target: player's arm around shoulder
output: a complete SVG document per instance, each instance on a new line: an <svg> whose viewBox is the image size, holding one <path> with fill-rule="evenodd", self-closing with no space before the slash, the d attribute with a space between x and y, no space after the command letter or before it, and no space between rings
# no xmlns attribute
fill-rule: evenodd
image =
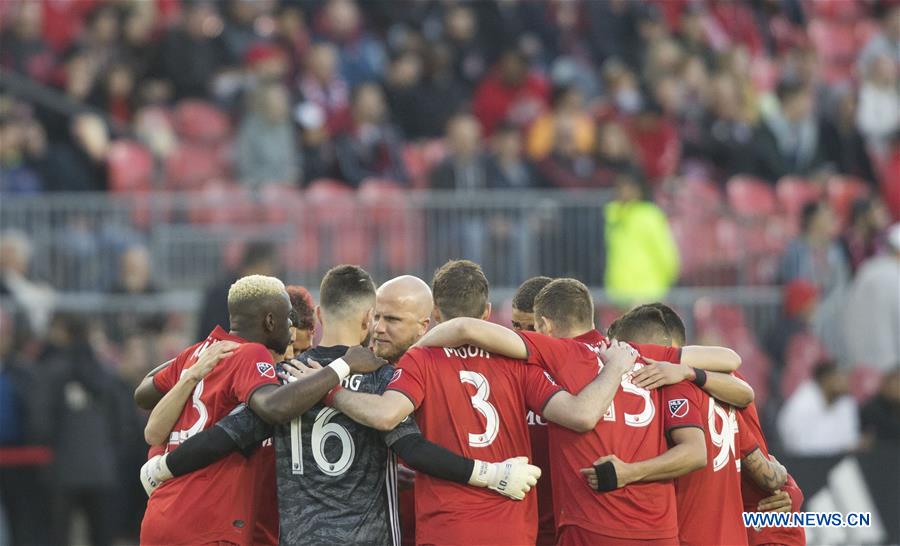
<svg viewBox="0 0 900 546"><path fill-rule="evenodd" d="M632 370L638 355L634 349L625 343L614 341L604 352L602 356L606 363L596 378L576 395L561 391L552 397L543 408L543 416L553 422L577 432L586 432L593 429L609 408L625 374Z"/></svg>
<svg viewBox="0 0 900 546"><path fill-rule="evenodd" d="M527 359L529 350L523 340L513 331L503 326L479 319L464 317L458 317L437 325L424 335L414 346L421 347L457 347L463 345L472 345L492 353L516 359Z"/></svg>
<svg viewBox="0 0 900 546"><path fill-rule="evenodd" d="M327 403L357 422L380 431L389 431L395 428L415 410L424 395L422 360L427 357L427 348L412 348L401 359L383 393L379 394L356 392L346 389L339 389Z"/></svg>
<svg viewBox="0 0 900 546"><path fill-rule="evenodd" d="M741 366L742 362L740 355L730 348L715 346L695 346L684 346L681 351L681 363L694 368L699 368L708 371L730 373L735 371Z"/></svg>

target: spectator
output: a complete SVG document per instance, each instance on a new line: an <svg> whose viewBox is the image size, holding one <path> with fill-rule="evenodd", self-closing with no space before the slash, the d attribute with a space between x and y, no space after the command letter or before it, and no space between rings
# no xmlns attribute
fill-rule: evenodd
<svg viewBox="0 0 900 546"><path fill-rule="evenodd" d="M664 115L661 106L649 100L644 109L635 116L629 126L629 135L636 148L636 155L642 171L655 187L659 185L664 178L674 175L679 165L681 150L680 141L675 124Z"/></svg>
<svg viewBox="0 0 900 546"><path fill-rule="evenodd" d="M897 363L890 372L883 377L878 394L864 405L861 410L861 426L864 438L864 443L868 446L886 446L896 448L900 447L900 363Z"/></svg>
<svg viewBox="0 0 900 546"><path fill-rule="evenodd" d="M546 107L548 98L548 89L545 80L537 74L531 71L523 54L516 50L507 50L501 57L497 65L489 75L484 78L476 90L473 99L473 112L481 122L486 135L490 135L504 121L509 121L520 127L525 127L539 117Z"/></svg>
<svg viewBox="0 0 900 546"><path fill-rule="evenodd" d="M331 178L335 176L335 151L327 131L324 111L317 104L306 102L299 105L295 110L295 121L300 125L302 175L304 185L321 178Z"/></svg>
<svg viewBox="0 0 900 546"><path fill-rule="evenodd" d="M200 0L186 4L183 25L169 30L162 43L160 55L162 76L173 83L176 98L195 97L206 97L209 92L209 85L226 62L225 54L218 39L217 33L221 31L222 21L212 4L205 0Z"/></svg>
<svg viewBox="0 0 900 546"><path fill-rule="evenodd" d="M756 134L754 144L758 175L772 183L786 175L810 176L823 166L824 159L819 141L819 127L814 115L814 102L811 90L804 86L788 82L779 84L777 95L780 103L779 108L765 116Z"/></svg>
<svg viewBox="0 0 900 546"><path fill-rule="evenodd" d="M862 265L849 290L847 301L842 313L844 339L847 351L847 361L854 363L863 363L887 372L900 361L900 304L900 241L900 224L895 224L888 230L887 241L891 253L870 259Z"/></svg>
<svg viewBox="0 0 900 546"><path fill-rule="evenodd" d="M233 65L239 64L253 45L263 38L257 31L255 23L258 17L264 14L268 7L274 6L273 2L260 2L256 0L228 0L225 4L225 23L221 38L228 64Z"/></svg>
<svg viewBox="0 0 900 546"><path fill-rule="evenodd" d="M856 125L857 108L858 104L856 95L851 90L844 90L833 93L830 102L831 106L824 117L821 127L820 140L824 155L838 173L863 179L873 186L877 186L877 180L866 145L865 140Z"/></svg>
<svg viewBox="0 0 900 546"><path fill-rule="evenodd" d="M423 69L423 63L419 54L412 52L405 52L392 61L388 68L386 82L386 95L392 117L406 138L413 140L422 136L421 124L423 120L429 117L429 113L422 108L423 100L422 91Z"/></svg>
<svg viewBox="0 0 900 546"><path fill-rule="evenodd" d="M308 52L305 59L305 69L299 83L299 90L304 100L320 107L325 114L327 131L332 135L336 134L348 121L349 113L349 88L346 81L337 71L338 51L334 46L326 43L320 43L313 46Z"/></svg>
<svg viewBox="0 0 900 546"><path fill-rule="evenodd" d="M42 4L34 2L19 2L15 9L14 21L0 33L0 66L4 67L44 83L50 83L56 62L53 52L43 37L42 28L43 21L42 14Z"/></svg>
<svg viewBox="0 0 900 546"><path fill-rule="evenodd" d="M430 185L431 189L456 190L465 190L470 191L488 188L492 181L488 175L488 160L482 145L481 128L476 118L469 114L461 114L451 120L447 129L448 156L430 172Z"/></svg>
<svg viewBox="0 0 900 546"><path fill-rule="evenodd" d="M572 118L575 129L576 145L580 153L589 153L595 148L596 130L594 120L585 110L584 99L578 87L569 87L558 87L553 90L552 110L541 115L531 126L528 132L527 147L529 157L537 161L542 159L550 153L554 146L556 120L562 117Z"/></svg>
<svg viewBox="0 0 900 546"><path fill-rule="evenodd" d="M206 289L200 312L197 332L195 340L203 340L216 326L220 326L227 331L231 328L227 306L227 294L232 284L238 279L245 276L255 274L272 276L277 274L278 262L278 255L276 250L272 245L265 243L250 244L246 249L241 263L236 271L228 272L225 277L217 281Z"/></svg>
<svg viewBox="0 0 900 546"><path fill-rule="evenodd" d="M30 266L32 247L25 233L10 230L4 232L0 238L0 297L11 297L22 309L32 332L39 336L45 334L54 305L55 296L53 290L48 286L32 278L30 274Z"/></svg>
<svg viewBox="0 0 900 546"><path fill-rule="evenodd" d="M860 442L860 428L857 403L849 394L847 375L832 362L825 361L818 364L813 373L813 377L802 384L785 403L777 417L777 428L786 452L792 456L809 457L820 457L841 455L856 450Z"/></svg>
<svg viewBox="0 0 900 546"><path fill-rule="evenodd" d="M597 167L600 169L596 175L597 185L611 188L615 183L615 179L618 174L625 172L637 172L641 169L638 164L632 140L621 123L616 121L607 121L600 127L599 132L597 155Z"/></svg>
<svg viewBox="0 0 900 546"><path fill-rule="evenodd" d="M0 194L24 194L39 193L43 188L43 183L39 172L29 166L27 159L25 147L26 143L26 129L23 124L12 120L0 121Z"/></svg>
<svg viewBox="0 0 900 546"><path fill-rule="evenodd" d="M615 58L603 64L602 73L605 87L612 106L616 113L624 116L636 114L643 108L644 99L635 73Z"/></svg>
<svg viewBox="0 0 900 546"><path fill-rule="evenodd" d="M890 223L889 213L883 201L878 197L857 199L853 204L851 211L850 224L841 236L840 242L844 250L851 269L851 275L855 275L862 263L872 257L882 249L885 232Z"/></svg>
<svg viewBox="0 0 900 546"><path fill-rule="evenodd" d="M437 42L429 45L424 54L424 66L425 74L416 96L419 114L417 122L412 132L406 136L413 138L436 138L442 136L450 118L460 111L463 105L468 99L464 84L454 75L452 53L447 43Z"/></svg>
<svg viewBox="0 0 900 546"><path fill-rule="evenodd" d="M585 6L587 14L591 47L596 61L602 63L612 58L620 58L632 67L639 67L643 54L644 43L640 31L641 20L645 14L641 12L645 5L625 0L598 0L587 2Z"/></svg>
<svg viewBox="0 0 900 546"><path fill-rule="evenodd" d="M105 74L95 87L90 97L90 103L99 109L108 113L113 121L124 127L130 122L134 114L135 76L131 68L125 64L114 64Z"/></svg>
<svg viewBox="0 0 900 546"><path fill-rule="evenodd" d="M544 183L533 164L524 156L522 138L521 133L512 125L506 124L499 127L492 138L491 146L492 152L488 166L488 180L497 187L522 189L543 187Z"/></svg>
<svg viewBox="0 0 900 546"><path fill-rule="evenodd" d="M563 117L556 120L555 128L554 147L550 154L538 164L538 170L550 186L561 189L571 189L595 187L608 184L606 179L598 177L597 166L591 155L579 152L576 136L576 124L574 119L569 117Z"/></svg>
<svg viewBox="0 0 900 546"><path fill-rule="evenodd" d="M115 7L107 5L101 5L88 13L80 38L75 47L80 50L96 64L99 72L103 73L110 67L118 54L118 43L120 36L120 25L118 13Z"/></svg>
<svg viewBox="0 0 900 546"><path fill-rule="evenodd" d="M285 53L291 64L289 76L291 81L296 81L300 68L297 61L305 58L311 46L311 37L304 12L297 6L283 3L277 17L276 41Z"/></svg>
<svg viewBox="0 0 900 546"><path fill-rule="evenodd" d="M133 245L121 254L119 264L119 273L112 290L112 294L127 295L150 295L159 293L159 288L152 282L151 257L147 248L142 245ZM140 334L157 334L162 331L166 320L165 314L159 313L131 312L114 313L113 322L109 324L108 330L110 338L116 342L123 342L129 335Z"/></svg>
<svg viewBox="0 0 900 546"><path fill-rule="evenodd" d="M294 134L294 128L290 118L290 106L287 90L280 84L266 84L257 89L252 96L248 114L243 119L237 135L237 167L242 183L255 188L272 183L295 184L299 178L298 154Z"/></svg>
<svg viewBox="0 0 900 546"><path fill-rule="evenodd" d="M881 19L881 32L874 35L865 46L859 56L858 67L860 74L866 74L873 59L886 54L896 66L900 66L900 5L896 4L886 9Z"/></svg>
<svg viewBox="0 0 900 546"><path fill-rule="evenodd" d="M122 43L119 53L119 62L129 67L138 81L150 77L156 77L155 71L158 67L158 46L155 42L156 9L132 9L127 14L124 21L122 31Z"/></svg>
<svg viewBox="0 0 900 546"><path fill-rule="evenodd" d="M321 33L323 37L338 46L340 73L351 87L380 79L387 61L385 52L380 42L370 35L363 26L358 5L354 0L328 0L323 9Z"/></svg>
<svg viewBox="0 0 900 546"><path fill-rule="evenodd" d="M688 56L697 56L708 67L714 66L714 49L710 46L707 31L706 19L707 15L701 4L692 4L682 12L678 27L677 38L682 48Z"/></svg>
<svg viewBox="0 0 900 546"><path fill-rule="evenodd" d="M286 289L289 295L294 314L294 326L292 326L292 344L294 355L299 355L312 347L314 338L316 334L316 326L315 305L311 296L307 289L302 286L296 285L287 285Z"/></svg>
<svg viewBox="0 0 900 546"><path fill-rule="evenodd" d="M402 184L408 184L408 177L402 156L402 143L398 130L387 120L387 108L382 90L378 85L369 83L360 86L354 90L352 104L352 123L349 129L340 136L336 144L336 152L339 171L342 179L350 186L356 188L367 178L377 178L390 180Z"/></svg>
<svg viewBox="0 0 900 546"><path fill-rule="evenodd" d="M719 75L711 83L711 105L707 113L703 114L702 121L691 126L691 130L684 135L684 156L709 161L716 170L720 179L724 181L736 174L753 172L756 166L751 150L754 136L754 127L745 117L745 111L737 84L731 76Z"/></svg>
<svg viewBox="0 0 900 546"><path fill-rule="evenodd" d="M836 220L834 213L826 202L813 202L804 206L801 216L801 233L797 238L790 242L781 260L779 271L780 282L787 283L797 279L805 279L815 284L824 298L833 290L845 286L849 279L850 270L844 253L835 238Z"/></svg>
<svg viewBox="0 0 900 546"><path fill-rule="evenodd" d="M878 55L868 63L864 81L861 87L857 115L857 127L866 138L868 145L880 156L885 155L891 138L900 128L900 80L898 80L898 65L887 55Z"/></svg>
<svg viewBox="0 0 900 546"><path fill-rule="evenodd" d="M479 21L475 13L476 4L457 4L452 6L446 11L443 22L445 37L445 43L449 46L454 69L454 76L469 92L482 80L496 52L490 50L493 40L486 41L482 39L483 35L479 28Z"/></svg>
<svg viewBox="0 0 900 546"><path fill-rule="evenodd" d="M678 250L665 215L648 197L646 187L634 173L622 172L616 178L616 198L605 207L606 270L605 275L605 287L613 299L621 303L661 300L678 278L679 262Z"/></svg>
<svg viewBox="0 0 900 546"><path fill-rule="evenodd" d="M47 172L45 181L48 191L104 191L108 190L107 171L107 161L110 145L109 133L104 121L96 114L83 113L76 116L71 123L72 143L61 142L55 145L48 156Z"/></svg>

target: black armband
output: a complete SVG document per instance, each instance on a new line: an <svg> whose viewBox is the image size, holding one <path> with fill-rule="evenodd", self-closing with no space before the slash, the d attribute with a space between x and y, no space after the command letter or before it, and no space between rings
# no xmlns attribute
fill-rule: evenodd
<svg viewBox="0 0 900 546"><path fill-rule="evenodd" d="M391 448L410 468L438 478L464 484L468 483L474 468L474 461L456 454L427 440L420 434L409 434L392 443Z"/></svg>
<svg viewBox="0 0 900 546"><path fill-rule="evenodd" d="M705 370L697 368L694 368L695 377L692 383L701 388L704 386L707 380L707 374Z"/></svg>
<svg viewBox="0 0 900 546"><path fill-rule="evenodd" d="M225 430L217 426L213 426L187 439L176 449L168 454L166 458L166 463L173 476L180 476L198 470L216 462L234 451L239 451L239 447Z"/></svg>
<svg viewBox="0 0 900 546"><path fill-rule="evenodd" d="M598 480L598 492L608 492L617 489L617 476L614 464L611 462L605 462L598 465L594 465L594 469Z"/></svg>

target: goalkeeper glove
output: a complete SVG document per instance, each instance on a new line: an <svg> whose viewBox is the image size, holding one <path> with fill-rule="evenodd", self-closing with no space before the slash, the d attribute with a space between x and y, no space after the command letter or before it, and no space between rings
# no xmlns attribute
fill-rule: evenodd
<svg viewBox="0 0 900 546"><path fill-rule="evenodd" d="M167 455L156 455L147 461L142 467L140 471L140 480L148 496L165 481L174 477L166 465L166 459Z"/></svg>
<svg viewBox="0 0 900 546"><path fill-rule="evenodd" d="M541 470L536 466L529 464L527 457L514 457L498 463L493 463L477 460L468 483L474 486L488 488L514 500L522 500L536 483L541 474Z"/></svg>

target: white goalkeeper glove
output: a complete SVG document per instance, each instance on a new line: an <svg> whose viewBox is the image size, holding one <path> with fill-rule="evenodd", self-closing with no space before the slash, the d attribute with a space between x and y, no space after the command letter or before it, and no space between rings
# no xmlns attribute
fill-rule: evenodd
<svg viewBox="0 0 900 546"><path fill-rule="evenodd" d="M140 480L148 497L165 481L174 477L166 465L166 459L167 455L156 455L146 462L142 467L140 471Z"/></svg>
<svg viewBox="0 0 900 546"><path fill-rule="evenodd" d="M522 500L525 496L537 482L541 475L541 470L536 466L529 464L527 457L522 456L508 459L502 462L494 463L476 460L473 471L468 483L474 486L488 488L514 500Z"/></svg>

